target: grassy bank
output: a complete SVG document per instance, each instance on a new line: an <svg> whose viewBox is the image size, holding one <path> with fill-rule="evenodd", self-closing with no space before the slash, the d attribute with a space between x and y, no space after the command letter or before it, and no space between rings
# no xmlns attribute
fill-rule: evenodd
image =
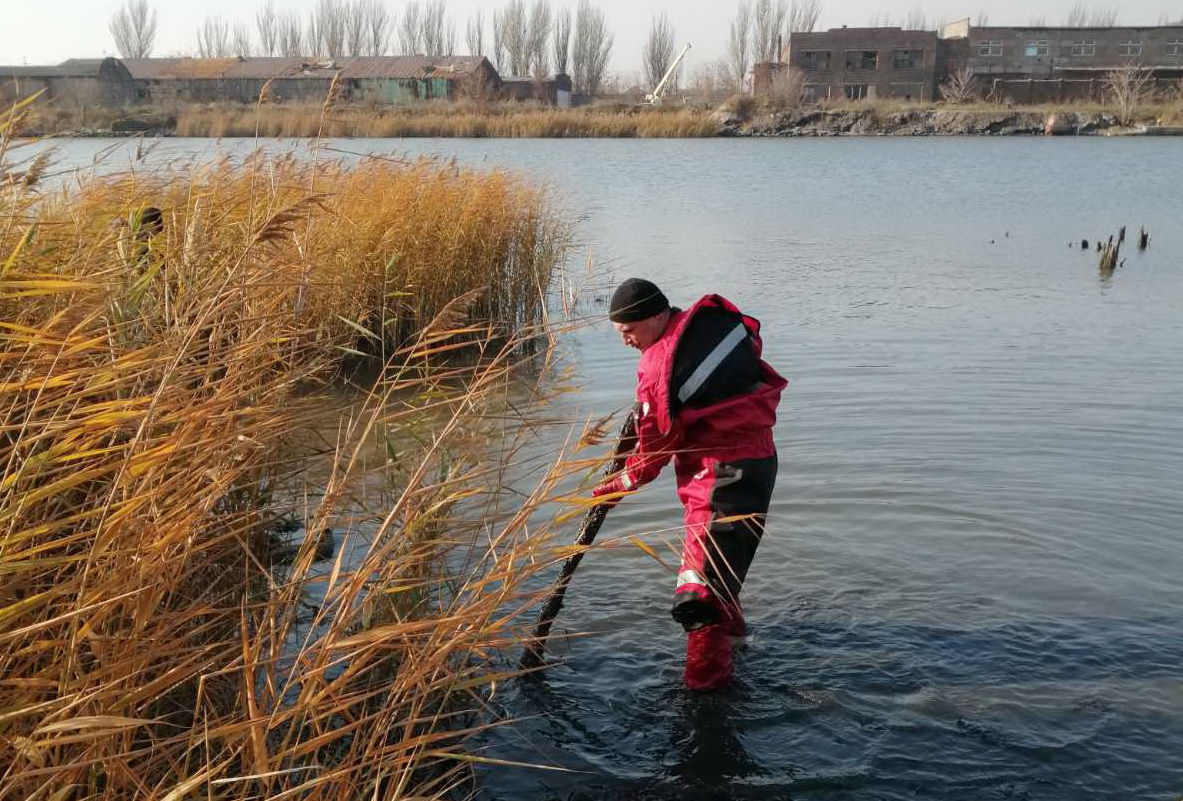
<svg viewBox="0 0 1183 801"><path fill-rule="evenodd" d="M462 750L465 735L486 721L480 710L486 689L504 674L495 654L517 642L514 612L531 601L522 584L553 560L543 530L526 537L525 521L570 467L557 463L505 514L495 513L497 488L514 444L492 455L481 445L483 432L505 431L506 392L518 373L515 343L543 319L542 298L565 245L565 232L542 193L508 176L434 163L365 162L354 168L258 158L165 176L123 175L41 192L44 161L24 159L0 142L0 501L0 799L184 799L433 797L463 786L472 757ZM386 368L338 415L330 392L346 359L377 352ZM317 570L312 538L282 558L276 532L285 518L314 533L330 528L342 543L331 566ZM472 546L481 542L459 570L442 555ZM481 358L444 359L460 346Z"/></svg>

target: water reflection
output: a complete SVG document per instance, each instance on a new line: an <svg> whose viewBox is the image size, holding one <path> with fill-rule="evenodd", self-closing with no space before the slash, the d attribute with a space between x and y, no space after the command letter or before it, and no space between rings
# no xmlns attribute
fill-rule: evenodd
<svg viewBox="0 0 1183 801"><path fill-rule="evenodd" d="M735 782L764 772L758 762L751 757L745 748L736 714L737 697L746 692L745 688L738 686L719 694L700 694L680 693L675 703L671 735L675 759L668 769L669 778L682 788L691 790L690 794L678 792L680 798L731 798Z"/></svg>

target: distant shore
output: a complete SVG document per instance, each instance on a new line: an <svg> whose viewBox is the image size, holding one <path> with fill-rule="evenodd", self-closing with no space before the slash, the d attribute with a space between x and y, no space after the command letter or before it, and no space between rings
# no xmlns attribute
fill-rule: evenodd
<svg viewBox="0 0 1183 801"><path fill-rule="evenodd" d="M1183 112L1178 101L1143 107L1123 125L1116 112L1103 106L1023 107L981 104L970 106L865 103L836 107L780 108L746 98L734 98L716 107L698 106L647 108L621 103L573 109L522 106L518 104L428 104L412 108L336 107L326 110L319 105L192 105L169 110L151 108L66 110L52 107L30 116L23 135L41 137L177 136L181 137L352 138L448 137L469 138L690 138L745 137L1086 135L1183 135Z"/></svg>

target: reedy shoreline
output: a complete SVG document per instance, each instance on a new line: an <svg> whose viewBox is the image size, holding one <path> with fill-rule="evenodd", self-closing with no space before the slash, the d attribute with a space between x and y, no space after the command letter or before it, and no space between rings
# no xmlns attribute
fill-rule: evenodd
<svg viewBox="0 0 1183 801"><path fill-rule="evenodd" d="M525 583L562 555L534 517L568 475L587 466L556 457L512 508L497 511L501 477L516 454L513 425L501 451L481 447L485 434L507 432L505 395L524 358L547 361L545 294L566 247L566 229L544 193L504 173L466 170L446 162L364 162L353 168L260 156L162 176L133 174L87 179L74 189L40 191L47 161L22 159L9 137L0 140L0 394L0 799L259 798L289 792L304 798L444 796L469 782L465 738L491 720L482 710L487 687L513 673L497 655L520 641L519 615L535 600ZM330 528L343 543L328 570L315 569L315 536L278 562L277 523L287 517L313 533ZM335 406L326 388L343 379L346 361L363 358L382 367L349 406ZM314 421L323 429L327 409L341 410L325 454L309 436ZM314 582L325 599L307 615L306 591ZM470 553L462 571L444 556L458 548ZM13 129L13 113L0 118L0 134ZM309 484L310 457L324 474Z"/></svg>

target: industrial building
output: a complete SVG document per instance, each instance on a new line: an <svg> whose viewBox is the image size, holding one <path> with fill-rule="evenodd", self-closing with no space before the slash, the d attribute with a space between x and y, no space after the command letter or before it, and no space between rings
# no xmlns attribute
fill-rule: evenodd
<svg viewBox="0 0 1183 801"><path fill-rule="evenodd" d="M753 71L753 92L760 95L774 91L777 82L787 71L795 71L807 102L845 98L851 100L891 98L931 101L938 98L939 86L961 70L971 71L977 93L993 100L1026 103L1048 102L1101 97L1108 73L1132 65L1149 73L1151 89L1176 90L1183 81L1183 25L1123 27L972 26L968 19L946 26L941 32L904 30L900 28L837 28L822 32L794 33L780 63L757 64Z"/></svg>
<svg viewBox="0 0 1183 801"><path fill-rule="evenodd" d="M385 105L399 105L428 100L497 96L501 89L500 76L484 56L388 56L326 59L268 57L212 59L173 58L70 60L56 66L30 67L0 66L0 99L8 101L43 91L48 98L63 103L122 105L134 103L163 105L181 102L256 102L266 84L270 102L322 102L335 80L341 101Z"/></svg>

